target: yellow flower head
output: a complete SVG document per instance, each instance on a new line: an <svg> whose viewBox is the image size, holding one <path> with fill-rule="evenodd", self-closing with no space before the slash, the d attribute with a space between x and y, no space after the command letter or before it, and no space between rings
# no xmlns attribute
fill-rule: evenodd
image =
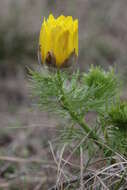
<svg viewBox="0 0 127 190"><path fill-rule="evenodd" d="M78 55L78 20L73 20L72 16L68 16L66 17L62 15L55 19L53 15L51 14L50 14L48 19L43 21L40 33L40 37L39 42L41 58L43 63L47 61L46 60L50 61L51 59L54 60L56 66L58 67L62 66L65 62L71 55L73 52L77 57Z"/></svg>

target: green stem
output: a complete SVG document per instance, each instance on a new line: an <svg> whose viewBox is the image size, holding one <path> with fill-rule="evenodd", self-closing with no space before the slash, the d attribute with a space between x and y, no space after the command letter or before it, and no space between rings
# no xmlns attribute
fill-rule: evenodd
<svg viewBox="0 0 127 190"><path fill-rule="evenodd" d="M93 131L92 130L85 122L86 121L84 121L78 116L76 112L72 111L71 106L67 100L66 97L65 93L63 89L63 82L61 76L60 70L58 68L57 73L58 81L60 93L62 96L60 100L61 105L64 109L68 111L70 115L84 130L89 136L89 137L93 139L96 145L98 145L99 148L103 148L102 144L98 142L102 141L101 140L95 132Z"/></svg>

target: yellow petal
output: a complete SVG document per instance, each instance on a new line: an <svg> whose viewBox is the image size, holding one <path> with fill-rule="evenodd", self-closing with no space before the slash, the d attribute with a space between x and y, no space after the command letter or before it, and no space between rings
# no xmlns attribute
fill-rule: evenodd
<svg viewBox="0 0 127 190"><path fill-rule="evenodd" d="M69 35L69 31L62 31L61 35L60 33L59 35L56 42L56 46L54 54L56 56L56 60L59 67L68 57L68 49Z"/></svg>
<svg viewBox="0 0 127 190"><path fill-rule="evenodd" d="M48 52L52 52L52 53L55 57L57 66L62 66L60 65L64 64L65 60L69 58L70 55L73 51L78 57L78 20L73 20L72 16L68 16L66 17L63 15L59 16L56 20L52 14L50 14L48 19L46 20L44 19L41 29L40 33L40 37L39 42L41 49L41 53L43 62L44 62L48 53Z"/></svg>

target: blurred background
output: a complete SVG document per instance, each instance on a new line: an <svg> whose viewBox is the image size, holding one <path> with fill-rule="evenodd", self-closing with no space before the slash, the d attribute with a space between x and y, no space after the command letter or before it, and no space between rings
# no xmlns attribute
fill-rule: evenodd
<svg viewBox="0 0 127 190"><path fill-rule="evenodd" d="M51 134L47 130L47 126L56 126L55 121L50 118L46 113L42 113L36 108L33 109L33 103L30 96L29 79L27 68L34 68L38 67L37 53L39 33L44 16L47 17L52 12L56 17L62 14L67 15L71 15L75 18L79 18L79 53L78 64L82 71L87 70L91 64L99 65L106 69L110 66L114 66L120 77L123 81L124 91L121 98L127 99L127 40L127 0L63 0L65 1L55 0L0 0L0 149L0 155L28 157L32 155L44 157L47 146L47 136ZM9 171L7 166L7 172L13 172L17 171L17 167L20 168L20 172L25 172L24 166L23 168L21 164L15 167L11 165ZM3 177L1 180L6 181ZM45 138L43 134L46 134ZM0 164L3 164L2 160Z"/></svg>

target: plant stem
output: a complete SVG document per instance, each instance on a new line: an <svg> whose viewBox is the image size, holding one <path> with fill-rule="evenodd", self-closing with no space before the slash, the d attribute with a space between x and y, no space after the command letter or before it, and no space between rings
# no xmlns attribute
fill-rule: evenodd
<svg viewBox="0 0 127 190"><path fill-rule="evenodd" d="M93 131L92 130L85 122L85 121L78 116L76 112L75 112L71 109L71 105L69 103L66 98L66 95L63 88L63 82L61 76L60 70L58 68L57 72L58 82L60 93L62 95L60 101L62 107L66 110L67 110L70 115L84 130L88 135L89 133L89 137L94 140L95 144L100 148L102 149L103 147L101 143L99 143L101 140L95 132Z"/></svg>

